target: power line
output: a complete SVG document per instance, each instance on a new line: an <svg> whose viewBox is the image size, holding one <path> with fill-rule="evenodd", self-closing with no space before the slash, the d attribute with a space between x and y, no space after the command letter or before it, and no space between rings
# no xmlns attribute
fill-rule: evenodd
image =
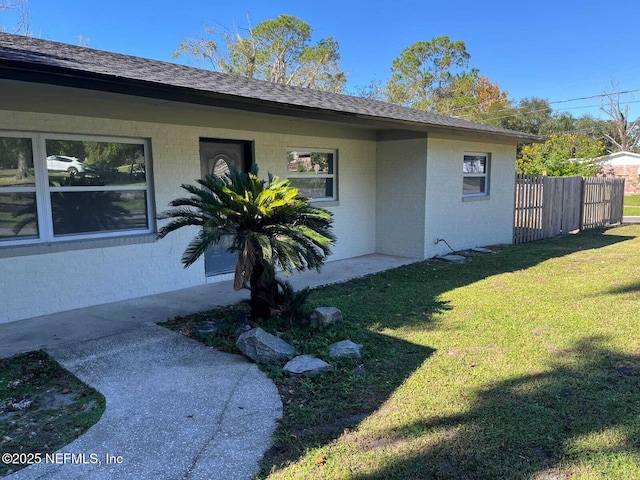
<svg viewBox="0 0 640 480"><path fill-rule="evenodd" d="M603 98L612 95L625 95L640 92L640 89L634 89L618 92L600 94L561 100L549 101L545 99L547 105L552 105L598 98ZM474 108L478 105L470 105L468 106L457 107L447 111L446 115L451 115L460 110L465 110ZM502 109L505 111L521 109L525 107L509 107ZM636 101L624 102L627 103L637 103ZM490 102L488 106L497 103L495 102ZM590 107L574 107L572 108L590 108ZM504 118L502 117L489 117L492 118ZM593 105L592 108L600 105ZM568 108L562 110L570 110ZM464 117L465 113L461 116Z"/></svg>
<svg viewBox="0 0 640 480"><path fill-rule="evenodd" d="M494 115L483 119L484 121L491 120L496 120L513 117L517 117L519 115L519 111L527 109L527 107L507 107L497 111ZM591 105L587 106L580 106L558 109L558 111L563 111L587 108L599 107L601 105ZM542 112L546 110L548 105L553 102L546 102L546 105L536 109L528 110L533 114ZM555 101L554 104L559 103L565 103L571 101L575 101L575 99L571 99L571 100ZM459 116L458 118L463 118L473 115L472 113L467 113ZM640 101L629 101L624 104L631 104L640 103ZM603 95L593 96L589 98L596 98L606 96L604 93ZM504 115L500 115L501 112L507 113ZM640 89L634 91L640 92ZM466 109L471 107L462 107Z"/></svg>
<svg viewBox="0 0 640 480"><path fill-rule="evenodd" d="M568 103L573 101L577 101L590 99L607 97L611 95L622 95L640 92L640 89L631 90L616 92L601 94L576 98L572 99L553 101L549 101L548 104ZM631 101L626 103L632 103Z"/></svg>

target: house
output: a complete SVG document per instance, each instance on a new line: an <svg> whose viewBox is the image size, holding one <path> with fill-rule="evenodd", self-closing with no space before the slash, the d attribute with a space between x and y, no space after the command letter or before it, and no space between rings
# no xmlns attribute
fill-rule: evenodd
<svg viewBox="0 0 640 480"><path fill-rule="evenodd" d="M512 242L516 143L536 140L528 135L361 98L287 86L33 38L0 33L0 273L0 323L230 279L234 261L223 244L211 250L196 264L185 270L178 259L196 231L183 229L158 242L156 214L166 209L170 200L186 193L179 187L212 171L223 174L232 165L245 169L256 161L263 176L269 173L288 178L319 205L334 212L337 242L329 261L376 253L423 259L448 252L441 238L457 249ZM301 168L289 171L290 160L299 159Z"/></svg>
<svg viewBox="0 0 640 480"><path fill-rule="evenodd" d="M625 195L640 194L640 154L626 151L621 151L604 156L597 159L602 168L602 174L609 177L620 177L625 178Z"/></svg>

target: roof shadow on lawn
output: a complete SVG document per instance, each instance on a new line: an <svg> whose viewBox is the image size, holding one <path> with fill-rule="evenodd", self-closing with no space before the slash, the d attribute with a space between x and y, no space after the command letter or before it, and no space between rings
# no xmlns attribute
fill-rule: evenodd
<svg viewBox="0 0 640 480"><path fill-rule="evenodd" d="M366 417L380 408L400 385L416 371L436 351L429 346L413 343L394 337L394 329L438 329L437 315L452 308L447 302L439 299L443 293L501 273L523 270L548 260L581 251L607 247L636 237L591 232L528 244L496 247L496 254L479 254L472 256L466 264L452 264L439 261L426 261L314 290L309 303L338 306L346 318L346 329L352 340L365 345L363 363L367 370L366 379L359 392L345 392L343 398L322 399L321 389L326 382L341 382L339 370L330 375L308 380L317 385L318 391L313 393L311 402L305 406L314 413L303 431L288 431L294 440L282 439L267 453L262 467L280 469L283 462L294 462L304 455L308 449L325 445L339 437L346 428L354 428ZM521 384L544 380L552 385L539 391L542 396L562 390L563 386L578 374L578 369L559 368L544 379L524 378L509 384L495 386L494 393L488 392L468 416L443 420L452 424L471 423L475 416L481 417L491 410L501 411L503 401L509 404L517 401L516 397L509 398L508 392ZM413 468L422 468L424 458L435 459L441 469L463 461L449 451L445 441L442 447L415 459L390 467L389 478L428 478ZM528 471L533 471L550 462L545 452L552 451L551 446L542 445L537 451L533 441L532 451L543 458L536 460ZM473 452L475 442L482 441L480 434L452 440L450 451L457 450L458 443L466 443ZM324 401L344 404L343 416L338 419L329 407L325 416L322 410ZM393 477L392 471L398 468L410 472L405 476ZM535 408L530 408L517 418L533 415ZM445 476L441 478L487 478L472 476ZM287 402L286 386L281 392ZM502 436L511 434L505 426ZM374 478L388 478L383 472ZM592 424L597 427L598 419L594 417ZM480 427L490 428L480 421ZM517 428L519 419L511 427ZM509 451L500 453L510 457Z"/></svg>
<svg viewBox="0 0 640 480"><path fill-rule="evenodd" d="M292 418L285 418L274 445L265 456L261 478L305 456L310 449L323 446L338 438L348 429L356 428L361 421L379 409L392 395L435 351L431 346L407 341L400 337L406 329L426 330L439 328L438 315L454 307L440 298L443 293L501 273L523 270L548 260L581 251L607 247L636 237L592 232L528 244L495 247L496 254L475 254L464 264L452 264L441 261L422 262L313 290L309 302L310 306L335 306L341 309L345 319L334 333L334 341L350 338L354 342L364 344L362 364L366 370L361 382L349 380L353 367L338 366L334 372L302 380L302 390L298 380L291 379L279 388ZM433 478L421 473L423 456L404 462L370 478ZM500 410L503 405L488 392L471 415L442 420L455 425L466 422L471 424L474 415L486 415L491 409ZM577 372L560 368L548 377L548 382L557 382L556 391ZM495 386L495 398L504 398L508 391L517 387L517 383L535 382L536 378L523 378L511 385ZM451 440L451 452L444 454L439 469L463 460L455 457L458 442ZM474 451L473 443L483 441L480 436L456 437ZM463 476L455 475L441 478L488 478L468 475L462 469ZM544 457L551 448L543 445L536 452ZM435 450L426 454L427 460L440 458ZM393 477L395 469L406 470L407 475ZM479 426L489 431L488 421L480 420ZM304 352L324 355L321 349L317 352ZM535 408L525 410L529 416ZM304 405L302 411L297 408L300 403ZM446 441L442 447L447 453ZM512 434L505 429L504 435Z"/></svg>
<svg viewBox="0 0 640 480"><path fill-rule="evenodd" d="M377 444L392 445L398 442L411 442L435 431L444 431L438 439L418 445L410 455L395 455L391 452L379 452L390 460L380 470L367 474L354 475L352 479L363 480L386 478L491 479L497 478L514 480L568 478L573 474L571 467L581 463L601 472L604 478L614 478L615 473L600 470L618 466L618 476L625 465L634 465L640 450L640 404L637 400L640 390L640 356L623 355L602 347L604 338L585 338L572 348L561 353L549 372L524 376L483 388L467 412L447 417L436 417L375 434ZM368 446L367 437L357 440Z"/></svg>

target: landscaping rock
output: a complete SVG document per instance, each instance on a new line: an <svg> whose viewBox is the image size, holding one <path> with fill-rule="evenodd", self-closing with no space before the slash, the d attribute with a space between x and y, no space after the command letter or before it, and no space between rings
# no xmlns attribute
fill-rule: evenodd
<svg viewBox="0 0 640 480"><path fill-rule="evenodd" d="M310 355L300 355L286 363L283 369L288 373L297 374L313 374L332 370L333 368L329 363Z"/></svg>
<svg viewBox="0 0 640 480"><path fill-rule="evenodd" d="M493 253L493 251L489 249L482 247L478 247L470 249L474 252L477 253L487 254L492 253Z"/></svg>
<svg viewBox="0 0 640 480"><path fill-rule="evenodd" d="M361 356L360 350L363 346L355 343L350 340L345 340L343 341L337 342L329 346L329 352L331 356L338 357L347 356L359 359Z"/></svg>
<svg viewBox="0 0 640 480"><path fill-rule="evenodd" d="M240 335L237 341L237 346L244 355L257 362L272 364L282 364L291 355L295 354L295 348L279 338L267 332L260 328L254 328Z"/></svg>
<svg viewBox="0 0 640 480"><path fill-rule="evenodd" d="M459 255L458 255L451 254L440 257L443 260L454 263L463 263L466 261L466 257Z"/></svg>
<svg viewBox="0 0 640 480"><path fill-rule="evenodd" d="M200 337L206 337L217 332L222 329L226 329L230 327L229 323L224 322L204 321L199 324L196 330L196 335Z"/></svg>
<svg viewBox="0 0 640 480"><path fill-rule="evenodd" d="M318 307L312 312L310 317L312 322L315 322L322 325L328 325L336 322L342 320L342 313L338 308L334 307Z"/></svg>

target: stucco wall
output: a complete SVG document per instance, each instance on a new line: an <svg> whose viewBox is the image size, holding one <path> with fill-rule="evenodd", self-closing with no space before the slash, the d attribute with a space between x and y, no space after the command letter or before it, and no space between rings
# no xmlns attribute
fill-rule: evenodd
<svg viewBox="0 0 640 480"><path fill-rule="evenodd" d="M254 141L256 160L264 177L269 171L282 177L286 175L286 150L288 146L338 149L339 202L327 208L335 214L335 232L338 238L331 260L373 253L375 249L376 147L374 132L323 123L209 109L144 99L1 81L3 95L0 99L0 130L119 136L150 139L156 211L165 211L170 200L185 193L178 187L182 183L191 183L200 176L199 155L199 139L203 137ZM0 247L0 291L2 304L0 323L70 309L157 293L230 278L226 276L205 278L202 260L185 270L178 259L196 230L174 232L163 240L131 244L135 239L124 237L118 246L92 248L91 242L85 245L89 248L11 257L11 247Z"/></svg>
<svg viewBox="0 0 640 480"><path fill-rule="evenodd" d="M425 196L427 145L426 133L399 134L385 133L378 136L377 163L376 236L376 249L379 253L418 258L423 258L425 222Z"/></svg>
<svg viewBox="0 0 640 480"><path fill-rule="evenodd" d="M504 144L482 141L472 141L459 137L449 137L441 135L429 135L428 148L426 202L426 217L424 251L425 258L451 252L444 243L435 244L436 239L443 238L456 250L495 244L511 243L513 234L513 222L516 144ZM462 174L463 158L465 152L489 153L491 158L489 196L463 199L462 190L463 178Z"/></svg>

